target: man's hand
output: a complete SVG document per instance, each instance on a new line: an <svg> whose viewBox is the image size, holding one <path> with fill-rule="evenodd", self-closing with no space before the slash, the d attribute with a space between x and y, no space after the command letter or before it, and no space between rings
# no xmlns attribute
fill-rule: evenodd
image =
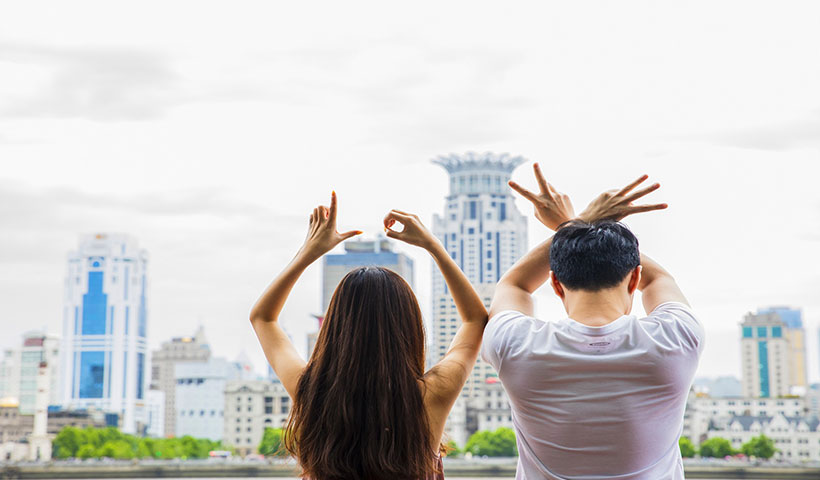
<svg viewBox="0 0 820 480"><path fill-rule="evenodd" d="M664 209L669 206L664 203L658 204L632 205L634 201L660 188L659 182L630 194L630 192L647 179L649 175L643 175L620 190L611 190L603 193L590 203L588 207L579 215L579 219L588 223L600 220L612 220L619 221L632 214Z"/></svg>
<svg viewBox="0 0 820 480"><path fill-rule="evenodd" d="M308 233L300 253L307 256L310 261L314 261L331 250L337 245L343 241L354 236L363 233L358 230L354 230L342 233L336 231L337 201L335 191L331 195L330 207L321 205L315 208L310 216L310 221Z"/></svg>
<svg viewBox="0 0 820 480"><path fill-rule="evenodd" d="M574 210L568 195L559 192L550 184L543 177L539 164L535 163L533 166L536 179L540 190L540 194L536 194L524 188L511 180L508 185L527 199L532 202L535 208L535 216L539 221L552 230L556 230L558 226L570 220L575 217Z"/></svg>
<svg viewBox="0 0 820 480"><path fill-rule="evenodd" d="M439 243L435 236L422 224L417 215L393 209L384 217L384 226L386 234L388 237L400 240L409 244L421 247L429 250ZM403 231L398 231L391 229L396 222L403 225Z"/></svg>

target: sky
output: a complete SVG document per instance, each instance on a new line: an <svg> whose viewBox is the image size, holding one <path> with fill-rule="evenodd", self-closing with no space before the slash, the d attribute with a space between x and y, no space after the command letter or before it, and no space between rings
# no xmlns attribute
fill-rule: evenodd
<svg viewBox="0 0 820 480"><path fill-rule="evenodd" d="M361 229L370 237L381 232L381 219L392 207L417 213L427 223L444 207L447 173L429 161L440 154L492 151L527 158L512 178L532 188L531 162L539 161L549 181L571 196L578 212L600 191L621 186L645 172L662 187L651 200L670 203L669 210L626 219L645 251L672 272L707 329L699 376L740 375L739 323L747 312L771 305L802 307L807 328L810 378L820 379L818 348L820 320L820 59L820 6L815 2L412 2L208 2L204 1L0 2L0 341L0 348L19 346L23 332L38 327L60 336L66 256L84 233L117 232L132 234L149 254L149 343L153 349L172 336L190 335L202 324L215 354L234 359L243 351L262 373L265 361L247 320L251 305L302 244L311 210L338 192L340 229ZM313 265L296 286L281 319L302 352L320 303L320 265ZM417 293L425 315L430 313L430 259L414 247L402 247L416 262ZM548 287L536 292L538 315L549 320L563 317L563 309ZM530 217L529 240L533 246L550 233ZM520 198L517 207L531 217L532 207Z"/></svg>

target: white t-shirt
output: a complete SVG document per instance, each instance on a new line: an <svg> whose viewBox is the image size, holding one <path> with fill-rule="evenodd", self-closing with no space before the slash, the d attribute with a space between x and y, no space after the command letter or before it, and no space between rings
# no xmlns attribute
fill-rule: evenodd
<svg viewBox="0 0 820 480"><path fill-rule="evenodd" d="M542 321L515 311L504 311L493 316L485 329L481 354L497 371L510 400L519 453L516 479L675 479L684 479L678 439L682 429L685 404L703 346L703 328L689 308L681 303L669 302L659 306L647 317L638 319L635 315L625 315L602 327L590 327L568 318L555 322Z"/></svg>

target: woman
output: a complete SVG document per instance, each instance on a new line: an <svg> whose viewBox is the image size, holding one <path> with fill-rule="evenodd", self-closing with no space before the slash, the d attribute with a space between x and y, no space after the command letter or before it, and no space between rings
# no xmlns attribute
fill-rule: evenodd
<svg viewBox="0 0 820 480"><path fill-rule="evenodd" d="M318 206L311 215L307 238L295 257L266 290L253 308L250 319L268 360L294 402L284 438L285 447L300 461L303 476L313 480L346 479L412 479L441 478L441 441L447 416L458 396L476 360L487 317L486 308L467 279L437 239L422 225L417 216L396 210L389 212L383 221L387 236L426 249L435 260L455 301L462 323L444 357L429 371L425 372L425 343L422 317L416 298L407 283L395 273L379 267L366 267L352 271L340 282L331 300L313 353L306 365L277 320L291 288L305 269L341 242L362 232L338 233L336 229L337 201L334 191L329 207ZM391 228L397 223L403 225L401 232Z"/></svg>

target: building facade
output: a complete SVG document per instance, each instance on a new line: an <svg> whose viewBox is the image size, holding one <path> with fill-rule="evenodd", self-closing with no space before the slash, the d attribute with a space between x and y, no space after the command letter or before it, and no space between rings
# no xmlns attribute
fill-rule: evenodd
<svg viewBox="0 0 820 480"><path fill-rule="evenodd" d="M163 417L163 425L161 429L150 422L152 434L156 436L174 435L176 428L176 420L177 416L175 394L177 382L174 365L193 362L199 363L207 361L212 355L202 327L199 328L193 337L175 337L168 341L162 343L160 349L153 351L151 362L151 389L161 391L163 395L164 406L162 410ZM160 413L154 408L153 417Z"/></svg>
<svg viewBox="0 0 820 480"><path fill-rule="evenodd" d="M773 458L796 463L820 460L820 431L818 419L798 416L789 416L778 414L771 416L733 416L725 427L710 429L708 433L708 438L719 437L724 438L730 441L733 448L740 449L743 444L760 435L764 435L772 439L777 450Z"/></svg>
<svg viewBox="0 0 820 480"><path fill-rule="evenodd" d="M76 251L69 253L65 288L61 358L61 404L71 409L93 408L121 413L122 419L121 429L127 433L140 433L145 420L145 396L148 388L147 311L146 299L147 279L147 253L139 248L135 239L123 234L97 234L83 236Z"/></svg>
<svg viewBox="0 0 820 480"><path fill-rule="evenodd" d="M223 443L233 446L242 456L256 452L264 433L264 428L281 428L285 426L292 404L291 400L280 381L256 380L229 381L225 387L224 400L225 409Z"/></svg>
<svg viewBox="0 0 820 480"><path fill-rule="evenodd" d="M749 313L745 317L741 327L742 383L744 397L780 397L789 395L790 391L789 385L790 373L789 345L785 334L785 323L775 315L760 315Z"/></svg>
<svg viewBox="0 0 820 480"><path fill-rule="evenodd" d="M324 316L333 294L340 281L351 271L357 268L367 266L377 266L387 268L400 275L414 289L414 267L413 260L406 255L394 250L395 242L385 237L379 237L374 240L367 240L355 239L344 242L345 254L328 254L323 257L322 292L322 316Z"/></svg>
<svg viewBox="0 0 820 480"><path fill-rule="evenodd" d="M692 391L687 401L684 419L683 436L690 438L696 445L708 438L709 429L726 429L734 417L771 417L779 415L790 417L805 417L810 416L810 409L805 398L773 398L733 397L715 398L696 393Z"/></svg>
<svg viewBox="0 0 820 480"><path fill-rule="evenodd" d="M778 318L785 324L784 335L788 343L788 352L789 372L788 383L792 394L804 394L808 385L806 343L806 338L801 310L783 306L777 306L760 309L756 312L758 316L770 316Z"/></svg>
<svg viewBox="0 0 820 480"><path fill-rule="evenodd" d="M176 387L175 392L175 410L177 414L175 436L189 435L198 438L207 438L213 440L222 440L224 421L225 398L224 394L227 383L233 380L251 379L252 373L247 373L241 363L228 361L222 358L212 357L206 361L178 363L175 366Z"/></svg>
<svg viewBox="0 0 820 480"><path fill-rule="evenodd" d="M56 405L60 403L59 347L60 342L58 338L39 331L31 331L23 334L23 341L20 348L9 349L4 352L0 365L0 398L18 401L21 414L33 414L35 410L35 402L37 391L37 384L40 373L40 365L43 361L49 366L46 372L49 389L48 405Z"/></svg>
<svg viewBox="0 0 820 480"><path fill-rule="evenodd" d="M433 162L443 167L449 175L449 193L445 200L444 213L434 215L432 230L474 286L486 305L491 301L496 284L505 271L527 251L527 220L517 209L507 184L514 169L524 161L521 157L488 153L482 154L469 153L436 158ZM486 406L486 394L484 390L488 379L497 375L491 367L479 359L453 412L465 411L467 418L462 418L456 413L451 413L446 430L448 436L460 445L464 445L468 437L488 415L496 419L500 416L504 419L509 417L509 405L505 409L491 408L492 412L481 412ZM434 364L445 354L461 321L450 293L438 268L434 264L432 276L432 345L429 362Z"/></svg>

